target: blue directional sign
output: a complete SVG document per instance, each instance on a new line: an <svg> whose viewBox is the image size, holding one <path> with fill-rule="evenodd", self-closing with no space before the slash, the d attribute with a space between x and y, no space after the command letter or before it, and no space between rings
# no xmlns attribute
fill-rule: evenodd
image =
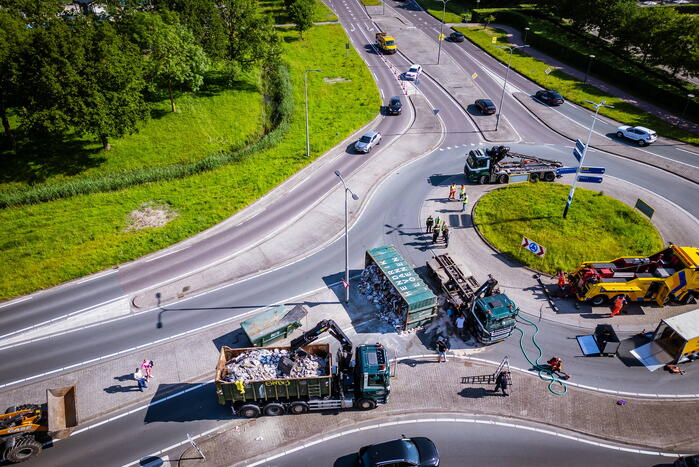
<svg viewBox="0 0 699 467"><path fill-rule="evenodd" d="M575 158L576 158L578 162L581 162L582 158L582 154L578 149L577 147L573 149L573 154Z"/></svg>
<svg viewBox="0 0 699 467"><path fill-rule="evenodd" d="M558 175L571 174L577 172L577 168L573 167L562 167L564 168L559 168L556 170L556 174Z"/></svg>
<svg viewBox="0 0 699 467"><path fill-rule="evenodd" d="M582 176L578 176L577 180L580 182L595 183L602 183L603 179L602 177L584 176L580 175Z"/></svg>
<svg viewBox="0 0 699 467"><path fill-rule="evenodd" d="M590 174L604 174L606 169L603 167L581 167L581 173Z"/></svg>
<svg viewBox="0 0 699 467"><path fill-rule="evenodd" d="M582 141L578 139L575 143L575 147L579 150L580 153L584 152L585 146L582 142Z"/></svg>

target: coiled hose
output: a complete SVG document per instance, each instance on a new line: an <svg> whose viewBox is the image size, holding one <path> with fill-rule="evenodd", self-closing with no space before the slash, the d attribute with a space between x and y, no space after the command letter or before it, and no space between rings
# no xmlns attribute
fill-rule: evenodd
<svg viewBox="0 0 699 467"><path fill-rule="evenodd" d="M555 395L562 396L567 393L567 386L556 373L547 365L539 363L543 355L543 351L537 342L536 337L539 332L539 328L535 323L520 315L517 318L534 327L535 331L531 338L533 344L539 352L539 354L534 362L528 357L523 345L523 340L525 336L525 332L518 325L515 329L520 332L520 336L519 343L521 351L525 358L529 363L537 372L541 380L549 381L548 388L551 393ZM553 386L557 385L562 389L558 390Z"/></svg>

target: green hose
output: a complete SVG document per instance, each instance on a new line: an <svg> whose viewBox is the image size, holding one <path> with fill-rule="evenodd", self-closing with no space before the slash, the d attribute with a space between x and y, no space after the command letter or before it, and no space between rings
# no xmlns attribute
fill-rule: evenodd
<svg viewBox="0 0 699 467"><path fill-rule="evenodd" d="M521 333L519 342L520 348L525 358L533 368L537 371L540 378L545 381L549 381L548 388L552 394L562 396L567 393L567 386L556 373L552 371L550 367L546 365L542 365L539 361L543 355L543 351L536 341L536 336L539 331L539 327L533 322L519 315L518 318L535 327L535 331L531 338L532 342L539 352L539 354L534 363L527 354L523 346L523 340L526 333L519 327L514 328ZM562 390L556 390L553 386L557 384Z"/></svg>

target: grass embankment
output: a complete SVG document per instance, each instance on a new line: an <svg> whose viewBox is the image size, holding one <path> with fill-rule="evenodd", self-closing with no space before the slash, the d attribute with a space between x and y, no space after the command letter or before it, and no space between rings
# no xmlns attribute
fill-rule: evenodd
<svg viewBox="0 0 699 467"><path fill-rule="evenodd" d="M459 2L451 1L446 4L444 15L444 23L463 23L463 16L468 14L469 10L466 5ZM442 22L442 17L444 6L442 2L437 0L418 0L417 3L428 13ZM446 36L450 33L445 32Z"/></svg>
<svg viewBox="0 0 699 467"><path fill-rule="evenodd" d="M606 100L607 105L613 105L614 109L606 108L601 108L600 113L621 123L636 126L640 125L653 129L661 136L667 137L693 144L699 144L699 136L690 133L682 130L659 118L645 112L620 98L608 95L603 91L552 67L552 72L547 76L545 72L549 65L528 55L520 50L516 50L512 55L511 68L545 88L558 91L568 100L584 107L593 108L584 101L589 100L596 102ZM509 59L509 51L495 46L508 44L508 39L504 30L474 26L472 27L460 27L454 28L463 33L466 37L488 53L503 63L507 63ZM535 26L531 25L533 29L528 33L536 34ZM492 37L497 37L497 44L492 43Z"/></svg>
<svg viewBox="0 0 699 467"><path fill-rule="evenodd" d="M218 151L234 151L261 137L264 122L262 96L259 86L259 68L246 72L237 71L235 80L229 80L221 70L209 73L202 89L197 93L184 93L176 98L177 112L171 113L169 99L164 99L151 105L151 118L137 134L111 140L112 151L101 151L101 145L93 139L74 137L60 141L54 139L23 141L16 153L6 149L0 153L0 192L24 190L38 183L54 184L88 178L96 179L103 175L171 165L192 163ZM245 119L240 118L240 109L245 109Z"/></svg>
<svg viewBox="0 0 699 467"><path fill-rule="evenodd" d="M305 139L303 73L308 68L320 68L326 72L308 74L312 158L316 157L349 135L357 128L374 117L381 105L380 96L369 71L353 49L345 56L347 38L339 24L311 28L305 35L306 41L298 41L298 32L291 30L281 30L284 46L284 59L289 63L295 107L286 133L279 137L275 147L251 154L234 163L192 176L166 182L145 184L119 191L77 196L57 201L0 210L0 222L3 232L0 242L0 300L50 286L134 259L182 240L223 220L272 189L310 161L305 156ZM167 206L178 216L164 227L126 232L128 213L149 202ZM247 109L236 105L237 121L246 115ZM343 78L326 82L323 78ZM148 132L148 124L141 132Z"/></svg>
<svg viewBox="0 0 699 467"><path fill-rule="evenodd" d="M380 0L361 0L361 3L365 6L376 6L381 5L382 1Z"/></svg>
<svg viewBox="0 0 699 467"><path fill-rule="evenodd" d="M650 254L663 248L662 239L652 224L645 217L621 202L593 191L577 188L567 219L561 218L570 186L553 183L523 183L494 190L487 194L477 203L474 213L474 224L485 238L495 247L523 264L553 275L559 270L570 271L584 261L597 260L610 260L617 257ZM546 253L543 259L520 247L523 236L545 246Z"/></svg>
<svg viewBox="0 0 699 467"><path fill-rule="evenodd" d="M285 8L283 0L259 0L258 5L261 13L268 16L272 16L272 20L274 24L287 24L291 23ZM315 0L314 16L313 21L316 22L337 21L338 19L336 15L320 0Z"/></svg>

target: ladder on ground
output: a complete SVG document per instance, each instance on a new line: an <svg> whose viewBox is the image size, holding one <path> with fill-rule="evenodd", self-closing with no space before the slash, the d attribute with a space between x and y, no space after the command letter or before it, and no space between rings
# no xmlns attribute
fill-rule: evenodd
<svg viewBox="0 0 699 467"><path fill-rule="evenodd" d="M509 357L505 356L498 366L495 372L491 374L484 375L464 376L461 380L462 384L495 384L496 380L498 374L503 371L507 371L507 380L509 385L513 384L512 383L510 372Z"/></svg>

